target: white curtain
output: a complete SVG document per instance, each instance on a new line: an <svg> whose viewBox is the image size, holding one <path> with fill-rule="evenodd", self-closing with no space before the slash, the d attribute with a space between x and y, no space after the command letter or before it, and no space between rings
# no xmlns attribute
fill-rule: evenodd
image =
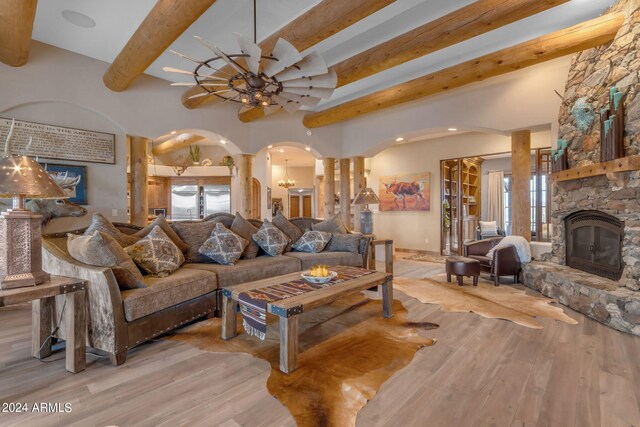
<svg viewBox="0 0 640 427"><path fill-rule="evenodd" d="M503 204L504 196L504 175L503 171L490 171L488 175L488 186L487 205L488 221L495 221L500 229L504 230L504 208Z"/></svg>

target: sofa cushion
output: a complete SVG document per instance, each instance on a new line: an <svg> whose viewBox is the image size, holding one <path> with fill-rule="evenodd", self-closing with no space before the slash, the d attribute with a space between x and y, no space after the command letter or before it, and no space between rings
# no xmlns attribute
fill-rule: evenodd
<svg viewBox="0 0 640 427"><path fill-rule="evenodd" d="M272 220L272 224L282 231L290 240L290 242L285 249L285 252L288 252L292 250L292 244L298 241L303 234L303 232L298 226L294 224L285 217L279 209L276 215Z"/></svg>
<svg viewBox="0 0 640 427"><path fill-rule="evenodd" d="M257 255L260 249L259 245L254 241L252 237L259 229L252 224L238 212L237 212L232 224L230 230L247 241L248 244L242 253L241 258L248 259L255 258Z"/></svg>
<svg viewBox="0 0 640 427"><path fill-rule="evenodd" d="M216 276L207 271L191 269L182 267L169 276L163 277L155 277L147 276L144 280L147 287L143 289L126 290L121 293L123 301L126 321L132 321L214 291L217 287Z"/></svg>
<svg viewBox="0 0 640 427"><path fill-rule="evenodd" d="M171 240L182 252L186 252L190 247L184 242L182 240L167 221L163 215L159 215L154 221L147 226L142 229L134 234L134 236L141 239L145 237L152 231L155 226L159 226L162 230Z"/></svg>
<svg viewBox="0 0 640 427"><path fill-rule="evenodd" d="M227 228L221 223L217 223L214 228L210 236L199 249L200 253L210 258L219 264L232 265L236 263L240 258L244 250L248 244L248 241Z"/></svg>
<svg viewBox="0 0 640 427"><path fill-rule="evenodd" d="M217 222L215 221L207 221L205 222L173 222L172 227L189 248L185 254L186 262L191 263L213 263L212 259L200 253L199 254L199 249L210 236Z"/></svg>
<svg viewBox="0 0 640 427"><path fill-rule="evenodd" d="M328 232L316 231L307 230L302 236L302 237L291 246L297 251L312 253L318 253L322 251L327 245L332 237L332 234Z"/></svg>
<svg viewBox="0 0 640 427"><path fill-rule="evenodd" d="M184 255L179 248L162 229L159 225L155 225L151 232L134 244L126 248L126 251L136 263L140 267L149 274L161 277L169 275L179 268L185 261Z"/></svg>
<svg viewBox="0 0 640 427"><path fill-rule="evenodd" d="M300 271L301 267L299 259L281 255L279 256L261 256L251 259L241 259L236 265L204 264L186 264L185 268L205 270L216 274L219 287L226 287L248 282L277 276Z"/></svg>
<svg viewBox="0 0 640 427"><path fill-rule="evenodd" d="M316 224L311 224L311 230L328 232L334 234L346 234L348 231L346 227L340 218L340 214L337 214L323 221Z"/></svg>
<svg viewBox="0 0 640 427"><path fill-rule="evenodd" d="M281 255L288 244L289 244L290 240L284 233L267 220L265 219L259 231L252 236L254 240L267 255L273 256L277 256Z"/></svg>
<svg viewBox="0 0 640 427"><path fill-rule="evenodd" d="M362 255L356 254L349 252L322 252L314 254L303 252L288 252L284 256L298 259L301 263L301 270L309 270L314 265L318 264L329 265L341 265L363 267L363 259Z"/></svg>
<svg viewBox="0 0 640 427"><path fill-rule="evenodd" d="M67 240L67 248L69 255L78 261L88 265L102 267L110 267L121 290L128 289L142 288L146 287L144 280L142 275L131 258L115 239L109 235L95 230L92 235L76 235L69 233Z"/></svg>
<svg viewBox="0 0 640 427"><path fill-rule="evenodd" d="M362 234L333 234L331 239L325 249L325 251L332 252L350 252L355 254L359 253L360 242L362 238Z"/></svg>
<svg viewBox="0 0 640 427"><path fill-rule="evenodd" d="M113 237L123 248L131 245L139 240L139 238L135 236L126 234L118 230L108 219L98 212L93 214L92 222L83 234L86 235L93 235L96 230Z"/></svg>

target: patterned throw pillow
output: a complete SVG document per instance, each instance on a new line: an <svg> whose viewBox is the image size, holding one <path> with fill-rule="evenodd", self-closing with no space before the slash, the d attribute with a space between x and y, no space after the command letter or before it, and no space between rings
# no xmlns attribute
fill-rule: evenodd
<svg viewBox="0 0 640 427"><path fill-rule="evenodd" d="M111 268L117 281L119 286L122 290L140 288L146 288L143 277L131 258L115 239L107 234L97 231L90 235L80 235L68 234L67 247L69 254L76 260L91 266L106 267Z"/></svg>
<svg viewBox="0 0 640 427"><path fill-rule="evenodd" d="M248 241L248 243L240 258L247 259L257 258L256 257L260 248L256 242L252 240L252 235L258 231L258 228L253 225L238 212L237 212L233 222L230 228L231 231Z"/></svg>
<svg viewBox="0 0 640 427"><path fill-rule="evenodd" d="M303 252L316 253L322 252L325 247L328 243L332 237L332 234L328 232L310 230L305 232L299 240L295 242L292 246L295 250Z"/></svg>
<svg viewBox="0 0 640 427"><path fill-rule="evenodd" d="M362 236L361 234L333 234L331 240L324 250L335 252L350 252L355 254L359 254L359 249L360 243Z"/></svg>
<svg viewBox="0 0 640 427"><path fill-rule="evenodd" d="M219 264L232 265L238 261L249 242L228 229L221 223L216 224L210 236L199 249L200 253L210 258Z"/></svg>
<svg viewBox="0 0 640 427"><path fill-rule="evenodd" d="M168 276L180 267L186 261L182 252L159 226L155 226L149 234L134 244L125 249L135 262L144 270L150 274L155 276L162 277Z"/></svg>
<svg viewBox="0 0 640 427"><path fill-rule="evenodd" d="M265 219L261 228L253 236L254 241L270 256L276 256L281 255L288 244L289 244L290 240L285 234L270 222Z"/></svg>
<svg viewBox="0 0 640 427"><path fill-rule="evenodd" d="M93 235L95 231L98 231L108 235L115 239L123 248L131 245L139 240L139 238L133 235L128 235L122 232L118 229L107 219L100 213L93 213L92 222L83 235Z"/></svg>
<svg viewBox="0 0 640 427"><path fill-rule="evenodd" d="M271 223L284 233L290 239L290 243L286 247L284 252L288 252L292 250L291 243L298 241L303 234L302 230L296 225L291 222L283 215L281 211L278 211L275 217L273 219Z"/></svg>
<svg viewBox="0 0 640 427"><path fill-rule="evenodd" d="M311 225L311 231L318 231L327 232L333 234L346 234L348 231L346 227L340 218L339 214L337 214L319 223Z"/></svg>
<svg viewBox="0 0 640 427"><path fill-rule="evenodd" d="M145 237L152 231L155 226L159 226L172 241L183 253L187 251L189 247L177 234L166 220L164 215L159 215L154 221L145 227L141 230L135 233L134 236L140 239Z"/></svg>
<svg viewBox="0 0 640 427"><path fill-rule="evenodd" d="M199 253L199 249L207 239L208 239L216 225L216 221L199 221L197 222L173 222L172 227L178 235L189 247L185 255L188 263L212 263L211 258Z"/></svg>

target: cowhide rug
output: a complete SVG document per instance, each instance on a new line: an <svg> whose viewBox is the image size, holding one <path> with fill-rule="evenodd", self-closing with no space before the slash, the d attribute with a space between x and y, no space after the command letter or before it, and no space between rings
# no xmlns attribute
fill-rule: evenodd
<svg viewBox="0 0 640 427"><path fill-rule="evenodd" d="M394 288L424 303L439 304L442 310L448 312L473 312L487 318L497 318L507 320L529 328L542 329L543 327L534 317L546 317L562 321L571 324L579 323L565 314L562 308L550 305L555 300L544 297L528 295L523 291L507 285L502 285L497 287L481 278L476 288L471 285L471 279L465 278L464 286L458 286L454 275L451 282L446 282L446 274L439 274L432 278L420 279L401 277L394 277Z"/></svg>
<svg viewBox="0 0 640 427"><path fill-rule="evenodd" d="M358 413L390 377L409 363L420 348L435 344L434 340L419 335L419 331L436 328L437 324L408 322L406 310L398 300L394 300L394 317L386 320L382 315L382 304L380 300L370 300L361 294L356 294L303 314L299 322L299 345L298 368L289 375L279 372L279 336L277 320L269 322L266 341L261 341L244 333L241 318L237 319L239 336L227 341L221 340L221 319L209 319L178 330L166 338L188 343L200 349L212 352L243 352L268 361L272 369L267 384L268 391L288 408L299 426L353 426Z"/></svg>

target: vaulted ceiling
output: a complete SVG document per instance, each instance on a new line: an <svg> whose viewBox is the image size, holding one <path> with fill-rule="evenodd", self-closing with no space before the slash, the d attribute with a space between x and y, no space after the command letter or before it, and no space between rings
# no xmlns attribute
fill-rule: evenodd
<svg viewBox="0 0 640 427"><path fill-rule="evenodd" d="M312 108L305 118L305 125L311 127L322 126L476 81L609 41L623 22L621 16L609 16L566 31L570 27L599 17L612 4L609 0L348 0L258 0L257 40L264 45L273 40L272 34L284 36L303 53L318 51L338 75L338 87L331 98ZM38 2L33 31L33 39L113 64L104 79L108 87L120 91L136 84L135 77L142 72L171 81L189 81L188 77L163 72L162 66L191 69L192 64L169 53L169 48L196 58L210 57L204 47L194 40L193 36L201 36L228 52L238 51L234 31L252 37L252 0L134 0L57 0ZM36 1L0 0L0 24L11 21L11 7ZM14 40L20 29L13 26L0 31L0 41ZM244 121L250 121L261 117L260 111L240 117ZM81 16L69 19L69 11L78 12L92 19L95 26ZM176 88L176 102L180 102L183 89ZM513 56L528 47L530 55ZM229 102L224 108L239 108ZM188 106L197 109L197 102Z"/></svg>

